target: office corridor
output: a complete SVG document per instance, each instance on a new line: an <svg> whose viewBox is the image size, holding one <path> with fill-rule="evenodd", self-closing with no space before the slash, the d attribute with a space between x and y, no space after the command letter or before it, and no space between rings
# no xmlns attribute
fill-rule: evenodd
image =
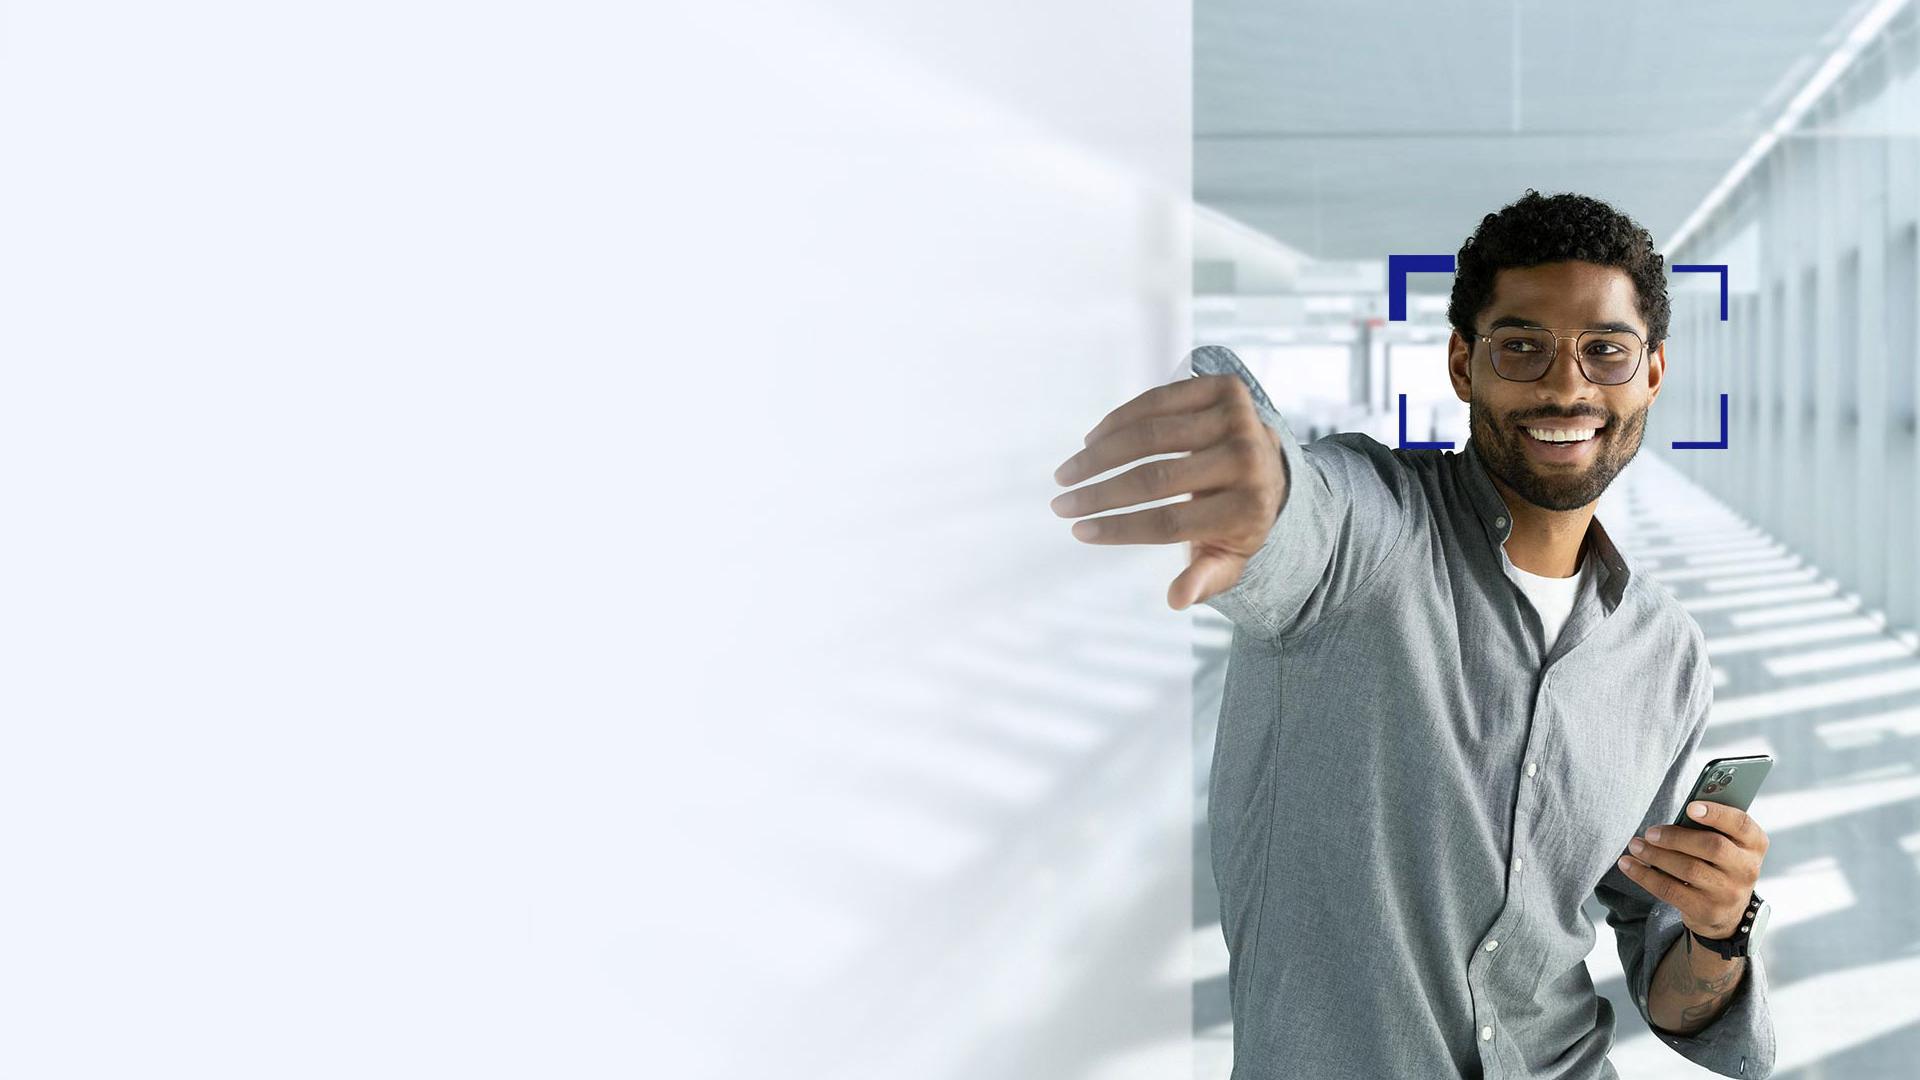
<svg viewBox="0 0 1920 1080"><path fill-rule="evenodd" d="M1920 776L1913 764L1920 741L1920 663L1914 634L1890 632L1880 612L1864 608L1845 580L1836 580L1733 512L1686 477L1666 455L1646 448L1601 499L1596 515L1635 565L1679 598L1707 634L1716 688L1707 734L1692 766L1720 756L1768 752L1777 762L1751 810L1772 838L1758 888L1775 906L1765 950L1780 1048L1775 1077L1798 1079L1909 1076L1920 1057L1920 914L1911 901L1920 890ZM1206 782L1231 627L1211 608L1201 608L1195 686L1195 1078L1217 1080L1230 1075L1232 1052L1226 953L1208 855ZM1590 898L1585 909L1597 932L1588 964L1596 989L1613 1003L1617 1038L1610 1057L1623 1077L1646 1080L1715 1075L1672 1052L1649 1031L1630 1001L1603 906Z"/></svg>

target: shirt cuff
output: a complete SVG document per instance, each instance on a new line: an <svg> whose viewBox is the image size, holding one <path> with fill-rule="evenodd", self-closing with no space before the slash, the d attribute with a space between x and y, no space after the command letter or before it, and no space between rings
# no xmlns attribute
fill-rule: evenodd
<svg viewBox="0 0 1920 1080"><path fill-rule="evenodd" d="M1234 374L1248 387L1261 421L1276 434L1284 464L1288 489L1286 498L1261 547L1250 557L1237 584L1203 602L1262 640L1272 641L1294 626L1295 617L1324 579L1333 554L1343 512L1325 477L1243 363L1230 350L1206 345L1193 351L1189 360L1197 375Z"/></svg>
<svg viewBox="0 0 1920 1080"><path fill-rule="evenodd" d="M1668 1034L1655 1027L1648 1004L1651 981L1662 959L1687 931L1679 911L1671 905L1660 901L1649 910L1643 940L1642 979L1631 989L1640 1013L1656 1036L1691 1062L1721 1075L1756 1080L1772 1075L1776 1060L1775 1033L1768 1000L1766 967L1757 951L1747 957L1747 968L1732 998L1713 1022L1691 1035Z"/></svg>

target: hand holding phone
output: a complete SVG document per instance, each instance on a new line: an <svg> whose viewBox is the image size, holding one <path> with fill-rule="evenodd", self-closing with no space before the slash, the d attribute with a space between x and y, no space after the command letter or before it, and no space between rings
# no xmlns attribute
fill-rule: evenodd
<svg viewBox="0 0 1920 1080"><path fill-rule="evenodd" d="M1704 766L1672 826L1654 826L1632 841L1617 863L1623 873L1657 899L1678 909L1693 941L1729 960L1748 955L1759 944L1771 907L1755 887L1770 842L1766 833L1746 812L1774 761L1768 754L1713 759ZM1712 803L1705 817L1722 822L1723 829L1695 820L1687 811L1696 803ZM1717 831L1733 842L1694 836L1691 831Z"/></svg>

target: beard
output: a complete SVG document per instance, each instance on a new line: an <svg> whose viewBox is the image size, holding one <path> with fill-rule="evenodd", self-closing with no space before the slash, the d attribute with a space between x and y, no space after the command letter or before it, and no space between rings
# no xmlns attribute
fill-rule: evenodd
<svg viewBox="0 0 1920 1080"><path fill-rule="evenodd" d="M1469 434L1491 472L1528 503L1550 511L1576 510L1594 502L1636 455L1643 437L1648 405L1623 418L1611 419L1594 437L1597 443L1592 461L1581 471L1558 469L1538 472L1528 456L1524 441L1529 438L1517 425L1495 426L1493 413L1469 398Z"/></svg>

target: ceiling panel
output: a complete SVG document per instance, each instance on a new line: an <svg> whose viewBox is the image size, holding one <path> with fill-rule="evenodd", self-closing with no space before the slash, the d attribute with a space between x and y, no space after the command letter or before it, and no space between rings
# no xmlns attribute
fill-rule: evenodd
<svg viewBox="0 0 1920 1080"><path fill-rule="evenodd" d="M1650 228L1657 242L1672 234L1786 103L1864 8L1857 0L1676 3L1645 0L1606 4L1410 3L1273 4L1239 0L1195 0L1195 186L1197 200L1319 258L1379 258L1391 253L1452 253L1481 219L1527 190L1577 191L1606 199Z"/></svg>

